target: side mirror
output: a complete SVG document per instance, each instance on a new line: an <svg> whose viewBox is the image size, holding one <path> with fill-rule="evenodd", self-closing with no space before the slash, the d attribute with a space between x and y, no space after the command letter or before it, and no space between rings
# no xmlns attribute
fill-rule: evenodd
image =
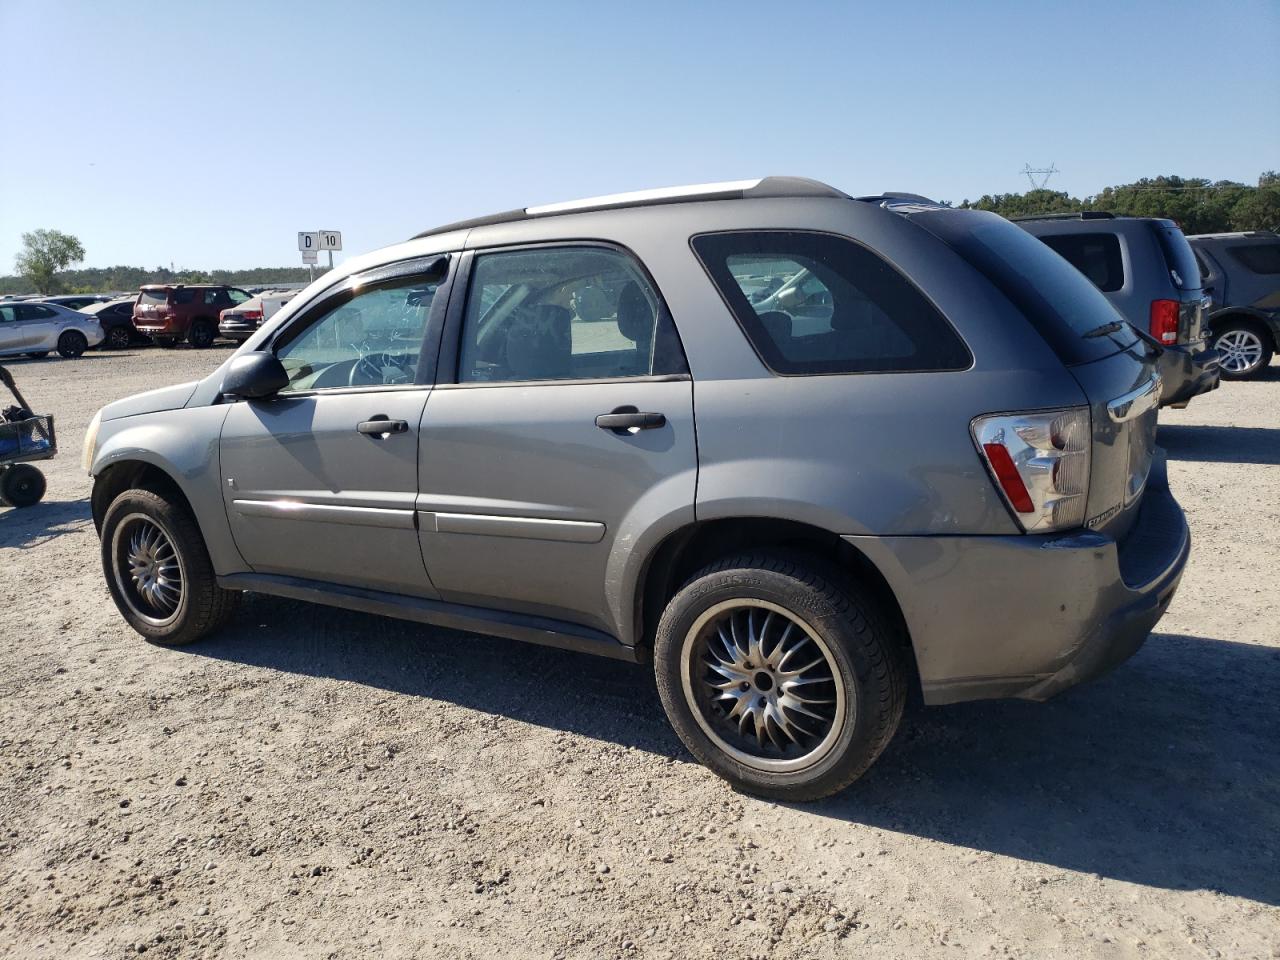
<svg viewBox="0 0 1280 960"><path fill-rule="evenodd" d="M222 394L251 399L257 399L272 396L288 384L289 379L284 367L273 353L258 351L252 351L232 359L220 388Z"/></svg>

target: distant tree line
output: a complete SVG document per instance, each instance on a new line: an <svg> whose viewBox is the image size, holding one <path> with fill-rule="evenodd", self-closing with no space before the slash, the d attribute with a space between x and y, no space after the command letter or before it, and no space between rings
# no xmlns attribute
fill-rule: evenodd
<svg viewBox="0 0 1280 960"><path fill-rule="evenodd" d="M1008 218L1049 213L1067 213L1085 211L1105 211L1120 215L1167 218L1176 221L1184 233L1190 234L1268 229L1280 230L1280 173L1270 171L1261 175L1256 186L1230 181L1212 182L1206 179L1163 176L1107 188L1094 196L1077 199L1064 192L1041 189L1020 193L985 195L975 201L964 200L960 207L994 211Z"/></svg>
<svg viewBox="0 0 1280 960"><path fill-rule="evenodd" d="M311 278L306 267L262 267L239 270L173 270L163 267L151 269L127 266L102 267L59 271L51 285L42 279L40 284L34 283L31 274L0 277L0 294L35 293L39 287L49 287L39 292L92 293L115 291L133 291L143 284L156 283L225 283L238 286L258 286L281 283L300 283ZM324 271L317 266L316 275Z"/></svg>

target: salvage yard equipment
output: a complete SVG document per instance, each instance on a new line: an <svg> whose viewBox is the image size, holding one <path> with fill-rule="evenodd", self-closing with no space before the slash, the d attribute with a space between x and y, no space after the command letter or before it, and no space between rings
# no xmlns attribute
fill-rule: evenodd
<svg viewBox="0 0 1280 960"><path fill-rule="evenodd" d="M35 415L31 411L8 370L0 365L0 379L13 395L17 405L0 410L0 504L16 507L32 506L43 498L46 488L45 478L39 469L31 465L31 461L45 460L54 457L57 449L52 415Z"/></svg>

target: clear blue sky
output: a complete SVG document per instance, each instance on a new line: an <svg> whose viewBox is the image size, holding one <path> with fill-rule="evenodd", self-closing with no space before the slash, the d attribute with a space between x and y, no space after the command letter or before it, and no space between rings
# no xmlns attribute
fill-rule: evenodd
<svg viewBox="0 0 1280 960"><path fill-rule="evenodd" d="M298 263L295 234L300 229L341 229L348 253L365 252L445 221L536 203L656 186L777 174L813 176L852 192L907 190L953 201L1026 188L1021 166L1059 166L1050 186L1081 195L1146 175L1165 173L1253 182L1262 170L1280 167L1280 2L947 3L666 2L578 3L81 2L0 0L0 129L0 273L10 273L21 231L51 226L81 237L89 266L241 267Z"/></svg>

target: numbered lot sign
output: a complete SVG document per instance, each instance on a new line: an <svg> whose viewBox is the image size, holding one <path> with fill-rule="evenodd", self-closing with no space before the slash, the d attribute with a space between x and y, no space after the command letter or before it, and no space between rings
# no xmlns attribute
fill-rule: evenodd
<svg viewBox="0 0 1280 960"><path fill-rule="evenodd" d="M321 249L320 242L320 233L316 232L298 232L298 249L303 252L314 251Z"/></svg>
<svg viewBox="0 0 1280 960"><path fill-rule="evenodd" d="M342 244L341 233L338 231L322 231L319 231L319 249L324 250L342 250Z"/></svg>

